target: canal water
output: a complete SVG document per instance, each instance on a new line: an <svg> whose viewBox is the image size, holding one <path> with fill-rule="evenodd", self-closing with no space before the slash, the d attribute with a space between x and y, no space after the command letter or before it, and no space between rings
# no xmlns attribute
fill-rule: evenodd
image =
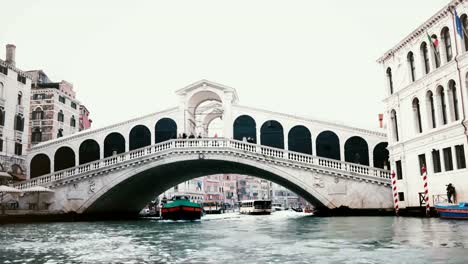
<svg viewBox="0 0 468 264"><path fill-rule="evenodd" d="M250 216L231 214L206 217L199 222L168 222L152 220L97 222L52 223L42 224L13 224L0 226L0 263L224 263L412 263L468 263L468 221L452 221L433 218L433 219L387 217L347 217L321 218L307 217L302 214L293 212L278 212L268 216Z"/></svg>

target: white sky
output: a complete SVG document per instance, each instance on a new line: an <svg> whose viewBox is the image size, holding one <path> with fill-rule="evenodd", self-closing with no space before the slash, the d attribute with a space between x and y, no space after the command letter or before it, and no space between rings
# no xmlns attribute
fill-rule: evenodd
<svg viewBox="0 0 468 264"><path fill-rule="evenodd" d="M17 46L16 59L18 67L23 70L43 69L53 81L66 80L73 83L79 100L90 109L94 127L100 127L178 105L174 91L203 78L236 88L240 99L239 104L367 128L376 128L378 123L377 114L383 111L383 99L385 92L384 70L374 61L450 1L446 0L402 0L274 1L204 1L118 1L106 0L54 1L36 0L32 1L1 1L0 47L12 42ZM0 58L5 58L3 50Z"/></svg>

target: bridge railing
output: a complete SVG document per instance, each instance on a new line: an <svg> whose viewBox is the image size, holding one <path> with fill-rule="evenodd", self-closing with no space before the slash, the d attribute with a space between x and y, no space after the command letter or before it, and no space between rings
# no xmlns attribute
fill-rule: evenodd
<svg viewBox="0 0 468 264"><path fill-rule="evenodd" d="M390 172L382 169L331 159L265 146L236 140L221 138L213 138L209 139L174 139L109 157L45 175L18 183L14 185L16 188L23 189L38 185L45 184L88 172L112 166L118 164L165 151L181 149L191 150L197 150L197 148L208 149L228 150L230 149L281 161L291 161L299 164L310 165L348 172L357 175L379 178L385 180L390 180Z"/></svg>

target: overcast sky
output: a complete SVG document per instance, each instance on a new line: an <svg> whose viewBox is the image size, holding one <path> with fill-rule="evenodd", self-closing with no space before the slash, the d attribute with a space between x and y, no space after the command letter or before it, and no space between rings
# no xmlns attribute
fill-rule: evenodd
<svg viewBox="0 0 468 264"><path fill-rule="evenodd" d="M43 69L53 81L66 80L74 84L78 99L90 109L94 127L100 127L178 105L174 91L201 79L207 79L238 89L239 104L367 128L376 128L378 124L377 114L383 111L383 99L385 92L384 71L375 60L450 1L446 0L430 0L292 1L203 1L90 1L53 1L37 0L33 1L2 1L1 8L0 46L12 43L17 46L16 59L18 67L23 70ZM6 54L2 50L0 57L4 59Z"/></svg>

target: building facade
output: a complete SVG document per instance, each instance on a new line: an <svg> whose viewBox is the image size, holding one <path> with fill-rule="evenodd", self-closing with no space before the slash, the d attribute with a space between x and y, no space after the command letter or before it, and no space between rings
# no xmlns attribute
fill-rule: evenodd
<svg viewBox="0 0 468 264"><path fill-rule="evenodd" d="M80 109L79 124L79 131L80 131L92 128L91 127L92 121L89 117L90 112L84 105L80 105Z"/></svg>
<svg viewBox="0 0 468 264"><path fill-rule="evenodd" d="M468 183L466 163L467 150L468 104L467 88L468 66L468 9L466 0L459 0L451 2L383 55L378 61L383 67L386 81L385 114L389 139L390 162L392 170L396 175L396 183L399 208L419 207L425 205L425 198L423 178L423 166L427 171L428 195L430 206L446 200L446 185L452 183L456 189L458 201L468 201Z"/></svg>
<svg viewBox="0 0 468 264"><path fill-rule="evenodd" d="M58 138L78 132L81 127L81 116L82 110L81 103L75 98L76 94L71 83L63 80L59 82L52 82L42 70L27 71L33 78L32 83L31 102L29 141L30 145L34 145L46 141ZM89 113L86 109L86 114L89 115Z"/></svg>
<svg viewBox="0 0 468 264"><path fill-rule="evenodd" d="M9 172L18 179L23 179L26 172L25 155L25 151L27 147L28 139L29 115L30 107L29 100L31 89L31 77L28 73L24 72L16 67L15 58L15 52L16 46L9 44L6 47L6 57L5 61L0 59L0 158L1 170Z"/></svg>
<svg viewBox="0 0 468 264"><path fill-rule="evenodd" d="M271 197L272 203L279 204L280 204L285 208L296 208L300 206L299 196L293 192L286 188L282 186L275 183L271 183Z"/></svg>

